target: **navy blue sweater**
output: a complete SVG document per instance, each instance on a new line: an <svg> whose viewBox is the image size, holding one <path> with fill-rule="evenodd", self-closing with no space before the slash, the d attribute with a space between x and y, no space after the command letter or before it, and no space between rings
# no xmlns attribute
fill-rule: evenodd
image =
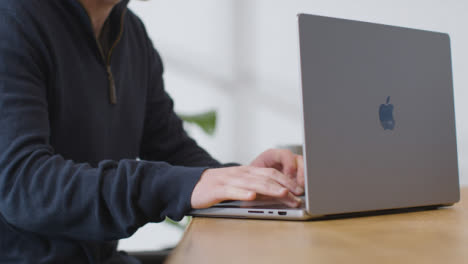
<svg viewBox="0 0 468 264"><path fill-rule="evenodd" d="M174 114L172 101L164 90L162 77L163 69L160 57L154 49L141 21L126 7L128 0L122 2L114 8L109 18L112 53L110 58L104 55L94 35L90 20L84 8L75 0L0 0L0 263L107 263L134 263L132 259L116 251L116 240L132 235L137 229L148 222L162 221L166 216L179 221L190 208L191 192L205 168L220 165L184 133L181 120Z"/></svg>

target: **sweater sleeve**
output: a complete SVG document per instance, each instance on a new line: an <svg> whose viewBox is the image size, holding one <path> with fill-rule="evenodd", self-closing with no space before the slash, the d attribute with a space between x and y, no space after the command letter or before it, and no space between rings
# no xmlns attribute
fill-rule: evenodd
<svg viewBox="0 0 468 264"><path fill-rule="evenodd" d="M190 137L183 128L183 124L181 120L174 111L173 101L164 89L163 74L163 67L161 59L147 36L148 49L150 52L150 76L149 89L147 101L147 107L144 132L141 148L141 158L149 160L162 160L174 165L193 166L201 166L218 167L223 166L218 161L213 158Z"/></svg>
<svg viewBox="0 0 468 264"><path fill-rule="evenodd" d="M93 167L86 163L78 163L65 159L59 153L55 153L49 141L50 136L47 94L46 66L37 48L39 45L31 32L27 32L21 22L17 21L14 15L0 11L0 93L0 221L6 222L13 228L48 236L88 240L114 240L129 236L141 226L148 222L162 221L166 216L178 220L191 208L190 203L191 193L201 174L207 168L174 166L164 162L156 162L129 160L114 161L106 160Z"/></svg>

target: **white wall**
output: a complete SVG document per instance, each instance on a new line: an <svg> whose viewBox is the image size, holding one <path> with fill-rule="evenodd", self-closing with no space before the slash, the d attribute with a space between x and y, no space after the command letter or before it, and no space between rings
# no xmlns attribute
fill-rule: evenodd
<svg viewBox="0 0 468 264"><path fill-rule="evenodd" d="M192 135L208 150L222 161L235 161L246 163L267 148L283 144L302 142L302 138L299 102L300 98L298 64L298 52L296 26L296 14L301 12L437 31L447 32L451 34L460 167L462 184L468 184L468 115L468 104L462 103L468 100L468 73L468 37L466 27L468 23L468 3L462 0L321 0L202 0L194 1L186 0L172 1L154 0L147 2L133 0L130 6L144 21L156 47L162 55L166 68L165 76L167 89L175 100L177 111L190 113L213 108L219 111L219 124L215 138L208 138L196 129L191 129Z"/></svg>

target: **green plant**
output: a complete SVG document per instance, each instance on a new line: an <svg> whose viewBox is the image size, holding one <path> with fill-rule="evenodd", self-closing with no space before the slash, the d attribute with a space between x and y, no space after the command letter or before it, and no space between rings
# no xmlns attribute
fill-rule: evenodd
<svg viewBox="0 0 468 264"><path fill-rule="evenodd" d="M198 126L207 134L211 136L214 135L215 130L217 121L217 115L216 111L212 110L198 114L189 115L179 114L179 117L185 122L194 124Z"/></svg>

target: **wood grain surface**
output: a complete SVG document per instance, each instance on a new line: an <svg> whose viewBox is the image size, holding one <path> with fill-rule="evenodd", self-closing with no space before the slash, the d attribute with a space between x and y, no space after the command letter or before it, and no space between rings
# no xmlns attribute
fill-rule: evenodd
<svg viewBox="0 0 468 264"><path fill-rule="evenodd" d="M267 220L249 220L202 218L194 218L187 230L182 241L166 262L171 264L180 263L273 263L289 264L304 263L359 263L363 264L392 263L468 263L468 186L462 189L461 201L453 206L432 210L328 220L298 222Z"/></svg>

